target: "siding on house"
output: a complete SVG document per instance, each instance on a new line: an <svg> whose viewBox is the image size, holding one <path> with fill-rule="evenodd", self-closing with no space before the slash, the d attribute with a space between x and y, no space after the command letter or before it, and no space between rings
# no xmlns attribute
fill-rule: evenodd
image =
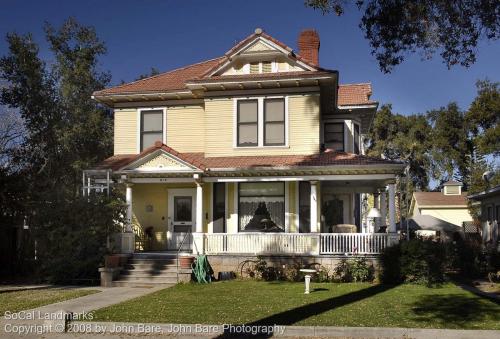
<svg viewBox="0 0 500 339"><path fill-rule="evenodd" d="M193 105L189 106L183 106L167 107L167 121L166 125L167 133L167 144L178 152L204 152L205 136L205 131L204 108L200 105Z"/></svg>
<svg viewBox="0 0 500 339"><path fill-rule="evenodd" d="M308 154L313 154L319 152L320 140L320 134L319 130L320 122L320 106L319 95L290 95L288 101L289 123L289 132L288 137L289 143L289 147L234 148L234 100L231 98L217 99L205 100L205 157L228 156L265 155Z"/></svg>
<svg viewBox="0 0 500 339"><path fill-rule="evenodd" d="M137 135L138 131L137 118L137 110L134 108L127 108L125 109L115 109L114 114L114 154L137 154Z"/></svg>
<svg viewBox="0 0 500 339"><path fill-rule="evenodd" d="M462 208L437 208L433 209L429 208L424 208L420 209L420 215L429 215L440 219L448 222L455 225L459 226L463 226L463 221L472 221L473 219L466 207Z"/></svg>

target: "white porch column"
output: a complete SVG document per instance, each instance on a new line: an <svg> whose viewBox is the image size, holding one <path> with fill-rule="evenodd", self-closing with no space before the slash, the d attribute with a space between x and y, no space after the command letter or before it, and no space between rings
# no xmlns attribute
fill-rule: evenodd
<svg viewBox="0 0 500 339"><path fill-rule="evenodd" d="M380 195L377 191L373 194L374 198L374 208L375 208L380 211L380 207L379 200ZM378 232L380 225L380 218L374 218L374 229L370 231L374 233L377 232Z"/></svg>
<svg viewBox="0 0 500 339"><path fill-rule="evenodd" d="M380 203L381 221L380 225L387 225L387 203L386 194L385 190L381 192L380 197Z"/></svg>
<svg viewBox="0 0 500 339"><path fill-rule="evenodd" d="M132 232L132 228L133 208L133 201L132 188L133 184L131 183L127 183L126 186L126 202L127 206L126 221L126 232Z"/></svg>
<svg viewBox="0 0 500 339"><path fill-rule="evenodd" d="M318 182L316 181L311 181L310 184L311 185L310 190L310 232L313 233L317 233L319 232L318 227L318 207L317 190L317 186Z"/></svg>
<svg viewBox="0 0 500 339"><path fill-rule="evenodd" d="M194 254L204 254L204 245L203 222L203 183L196 179L196 205L195 232L193 235L193 246L192 246Z"/></svg>
<svg viewBox="0 0 500 339"><path fill-rule="evenodd" d="M199 182L196 182L196 233L202 233L203 231L203 184Z"/></svg>
<svg viewBox="0 0 500 339"><path fill-rule="evenodd" d="M396 213L395 202L395 184L390 184L388 185L389 205L389 233L396 233L396 216L395 211Z"/></svg>
<svg viewBox="0 0 500 339"><path fill-rule="evenodd" d="M119 233L115 235L115 244L118 246L121 253L133 253L135 248L135 235L133 231L132 225L133 219L133 204L132 183L126 183L126 202L127 206L126 217L126 223L124 232Z"/></svg>

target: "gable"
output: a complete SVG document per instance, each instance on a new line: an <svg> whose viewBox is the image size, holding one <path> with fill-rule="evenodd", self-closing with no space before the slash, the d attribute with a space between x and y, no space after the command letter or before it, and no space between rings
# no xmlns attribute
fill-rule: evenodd
<svg viewBox="0 0 500 339"><path fill-rule="evenodd" d="M309 71L316 70L315 68L297 59L294 55L292 50L288 47L277 43L271 39L264 35L256 34L226 54L227 60L209 74L211 76L247 74L262 73L288 72Z"/></svg>
<svg viewBox="0 0 500 339"><path fill-rule="evenodd" d="M129 170L141 172L159 171L164 172L188 172L199 171L199 169L192 165L169 153L161 149L151 154L149 154L135 161L124 168L124 170Z"/></svg>

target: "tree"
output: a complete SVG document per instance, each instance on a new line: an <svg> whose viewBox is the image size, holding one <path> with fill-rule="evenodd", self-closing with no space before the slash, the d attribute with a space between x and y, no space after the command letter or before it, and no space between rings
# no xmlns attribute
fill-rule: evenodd
<svg viewBox="0 0 500 339"><path fill-rule="evenodd" d="M467 67L475 62L478 43L481 39L497 40L500 36L500 2L496 0L466 0L460 1L438 0L400 0L394 1L372 0L356 0L355 4L363 14L359 25L369 43L382 71L387 73L404 61L408 54L420 51L424 58L430 58L438 51L448 68L458 64ZM347 6L347 0L305 0L305 5L321 11L324 15L331 12L341 16Z"/></svg>
<svg viewBox="0 0 500 339"><path fill-rule="evenodd" d="M403 160L408 165L410 182L408 183L413 188L420 190L424 190L428 189L429 179L430 158L428 150L430 146L430 141L428 137L430 134L430 127L425 118L425 116L417 115L406 116L398 114L393 114L391 105L383 105L377 113L371 130L369 136L370 142L368 149L367 154L373 156L381 156L388 159L395 160Z"/></svg>
<svg viewBox="0 0 500 339"><path fill-rule="evenodd" d="M431 137L432 141L433 177L443 182L454 178L460 181L466 185L470 170L469 165L473 150L469 135L468 126L465 121L465 114L461 111L456 103L450 103L445 107L435 110L429 111L427 115L429 122L432 126L432 133Z"/></svg>
<svg viewBox="0 0 500 339"><path fill-rule="evenodd" d="M429 175L431 163L430 155L428 151L430 147L430 127L424 115L414 115L406 116L398 114L393 114L391 105L383 105L377 113L371 130L369 136L369 144L367 154L373 156L381 156L388 159L404 161L407 166L404 174L398 178L397 186L401 188L400 204L405 216L412 195L415 190L427 190L429 183Z"/></svg>
<svg viewBox="0 0 500 339"><path fill-rule="evenodd" d="M57 273L58 258L68 257L68 249L62 242L83 244L72 249L72 258L85 258L87 263L95 268L94 272L97 276L97 266L104 252L96 249L105 247L105 235L112 231L110 227L123 211L117 197L109 201L95 202L101 197L83 199L79 196L82 170L90 168L112 153L112 117L109 110L90 99L93 92L104 88L109 83L110 75L97 69L98 59L106 50L103 42L99 40L93 28L82 26L70 17L58 30L47 23L45 27L46 38L54 58L48 65L40 58L38 46L30 35L6 34L9 52L0 59L0 80L8 84L0 89L0 103L18 112L26 129L26 135L12 159L23 173L19 182L7 181L11 186L2 186L2 196L22 202L22 206L17 206L17 212L27 216L31 231L36 239L40 250L47 254L41 255L38 267L57 280L62 278L71 279L79 276L70 272L65 276ZM86 209L93 212L93 219L86 213ZM105 206L113 206L111 212Z"/></svg>
<svg viewBox="0 0 500 339"><path fill-rule="evenodd" d="M485 155L489 154L496 156L500 156L500 100L499 83L486 80L476 82L478 93L465 115L465 119L470 127L470 131L472 135L474 145L477 147L477 151Z"/></svg>

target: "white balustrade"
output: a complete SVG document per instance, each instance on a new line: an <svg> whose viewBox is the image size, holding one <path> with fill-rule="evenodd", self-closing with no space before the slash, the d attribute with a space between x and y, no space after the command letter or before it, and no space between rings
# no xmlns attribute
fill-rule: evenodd
<svg viewBox="0 0 500 339"><path fill-rule="evenodd" d="M210 254L228 254L232 253L251 254L307 254L311 255L322 254L342 255L347 254L379 254L384 248L397 242L397 237L389 234L379 233L372 234L362 233L325 233L319 234L279 233L249 233L232 234L222 233L204 234L204 245L205 253Z"/></svg>

